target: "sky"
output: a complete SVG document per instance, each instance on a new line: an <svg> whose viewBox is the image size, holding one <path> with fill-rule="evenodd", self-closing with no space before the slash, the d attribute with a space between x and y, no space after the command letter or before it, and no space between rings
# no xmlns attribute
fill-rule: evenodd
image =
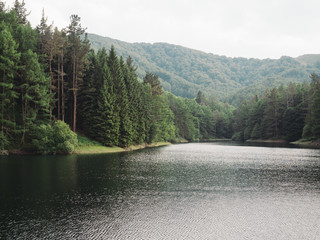
<svg viewBox="0 0 320 240"><path fill-rule="evenodd" d="M144 42L149 43L164 42L199 50L209 53L231 57L257 58L261 59L270 58L277 59L283 56L296 57L305 54L320 54L320 0L314 0L89 0L85 1L77 0L25 0L26 8L32 12L28 18L33 27L39 24L43 8L49 22L61 29L69 25L71 14L80 15L82 27L86 27L88 33L93 33L127 42ZM8 6L13 6L14 0L1 0Z"/></svg>

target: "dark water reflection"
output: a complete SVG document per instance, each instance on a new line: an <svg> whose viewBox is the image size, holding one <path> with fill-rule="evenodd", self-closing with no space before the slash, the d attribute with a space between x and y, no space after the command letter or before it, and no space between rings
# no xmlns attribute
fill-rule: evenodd
<svg viewBox="0 0 320 240"><path fill-rule="evenodd" d="M176 145L127 153L104 155L0 157L0 239L227 239L318 239L320 235L320 150L279 147L238 146L234 144L203 143Z"/></svg>

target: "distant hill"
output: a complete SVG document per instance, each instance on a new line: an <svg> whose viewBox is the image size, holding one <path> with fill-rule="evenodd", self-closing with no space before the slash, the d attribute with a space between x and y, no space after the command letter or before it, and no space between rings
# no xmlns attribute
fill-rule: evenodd
<svg viewBox="0 0 320 240"><path fill-rule="evenodd" d="M103 47L109 50L112 44L120 56L126 57L130 56L134 59L134 64L138 67L137 72L142 79L146 71L158 74L164 89L176 95L190 98L194 98L199 90L203 91L209 96L213 96L220 100L235 103L242 97L246 98L256 93L262 93L265 89L291 82L309 82L311 73L320 71L320 55L304 55L295 59L290 57L282 57L279 59L262 59L232 58L210 54L180 46L164 43L129 43L93 34L88 35L93 50L97 50Z"/></svg>
<svg viewBox="0 0 320 240"><path fill-rule="evenodd" d="M318 67L320 66L320 54L307 54L300 56L296 58L296 60L303 64L308 65L314 65Z"/></svg>

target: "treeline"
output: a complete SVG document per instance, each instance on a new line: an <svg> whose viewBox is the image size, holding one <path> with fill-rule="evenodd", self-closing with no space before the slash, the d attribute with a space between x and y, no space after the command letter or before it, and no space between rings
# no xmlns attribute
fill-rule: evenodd
<svg viewBox="0 0 320 240"><path fill-rule="evenodd" d="M62 81L67 74L63 70L63 66L74 59L72 54L76 43L71 41L74 34L71 23L68 29L68 35L61 32L56 29L52 32L52 26L47 26L44 17L43 17L40 25L35 29L32 28L27 20L28 13L24 2L15 1L13 8L8 11L3 2L0 2L0 111L0 150L14 148L23 148L47 152L72 152L77 141L75 134L71 132L69 126L63 122L55 122L59 119L63 119L64 116L57 118L54 112L59 101L57 97L60 93L60 85L66 92L60 97L67 107L67 103L70 97L70 88L69 84L72 75L69 69L69 82ZM76 67L80 67L79 62Z"/></svg>
<svg viewBox="0 0 320 240"><path fill-rule="evenodd" d="M318 75L311 74L311 84L300 84L290 83L287 87L281 86L268 91L260 98L256 96L249 101L243 101L237 109L234 114L233 128L235 133L232 138L236 140L244 141L250 139L283 139L289 141L294 141L300 139L315 140L320 138L320 79Z"/></svg>
<svg viewBox="0 0 320 240"><path fill-rule="evenodd" d="M104 145L125 147L130 145L163 141L178 141L183 140L194 141L221 138L232 138L236 140L282 138L292 141L302 137L312 139L319 138L320 126L320 103L319 76L312 74L312 84L291 84L287 87L281 87L273 89L260 98L256 97L249 101L245 101L236 109L232 106L207 97L200 91L195 99L182 98L163 91L158 76L147 72L142 81L138 79L137 70L131 58L124 59L116 54L114 47L109 50L102 49L95 52L91 49L79 16L73 14L70 18L70 24L65 29L59 30L48 24L43 13L40 24L34 30L27 20L28 12L23 1L16 0L13 8L9 10L0 1L0 150L9 149L22 149L47 153L72 152L77 144L77 132L96 140Z"/></svg>
<svg viewBox="0 0 320 240"><path fill-rule="evenodd" d="M138 80L136 70L130 57L125 60L117 55L113 46L108 52L103 48L96 53L91 49L78 15L72 15L70 19L70 25L61 31L48 24L43 13L40 23L34 30L27 20L28 12L23 1L15 1L14 7L8 11L1 2L0 15L1 29L0 38L1 50L0 69L1 78L0 87L1 110L0 114L1 134L0 132L1 149L19 148L49 153L72 151L77 143L75 134L71 132L68 126L75 132L79 132L106 145L126 146L134 144L149 143L159 141L174 141L180 138L189 140L210 139L217 136L232 135L228 126L232 108L228 105L226 108L216 101L206 104L200 96L197 100L185 99L163 92L158 76L151 73L146 74L142 82ZM218 128L219 124L224 127Z"/></svg>
<svg viewBox="0 0 320 240"><path fill-rule="evenodd" d="M117 50L119 55L124 56L131 55L139 68L138 72L142 79L145 71L150 71L159 75L164 90L168 91L178 96L193 98L197 95L199 89L208 96L212 96L221 101L228 101L229 104L238 106L242 98L249 99L256 94L263 94L265 90L280 86L282 84L287 85L291 82L301 83L305 82L309 82L309 77L312 72L318 72L320 68L318 63L320 59L319 55L305 56L297 58L285 57L278 59L267 59L261 60L257 59L237 58L232 58L220 56L165 43L128 43L92 34L87 34L90 40L94 49L98 49L103 46L109 49L113 44ZM243 90L246 91L244 96Z"/></svg>

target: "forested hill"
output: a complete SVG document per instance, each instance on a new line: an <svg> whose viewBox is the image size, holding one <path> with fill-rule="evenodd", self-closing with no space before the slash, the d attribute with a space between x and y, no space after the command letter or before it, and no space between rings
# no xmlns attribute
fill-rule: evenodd
<svg viewBox="0 0 320 240"><path fill-rule="evenodd" d="M213 96L220 100L227 100L231 103L235 103L244 96L249 97L256 93L262 93L265 89L274 87L291 82L310 82L310 74L314 72L317 73L320 71L320 55L305 55L297 58L285 57L278 59L264 59L230 58L207 53L175 45L164 43L156 43L152 44L144 43L129 43L93 34L88 35L92 48L97 50L103 47L109 50L112 44L119 55L126 57L130 55L138 69L136 69L141 79L144 76L146 71L155 73L160 76L161 83L165 90L182 97L194 98L199 90L204 91L208 96Z"/></svg>

